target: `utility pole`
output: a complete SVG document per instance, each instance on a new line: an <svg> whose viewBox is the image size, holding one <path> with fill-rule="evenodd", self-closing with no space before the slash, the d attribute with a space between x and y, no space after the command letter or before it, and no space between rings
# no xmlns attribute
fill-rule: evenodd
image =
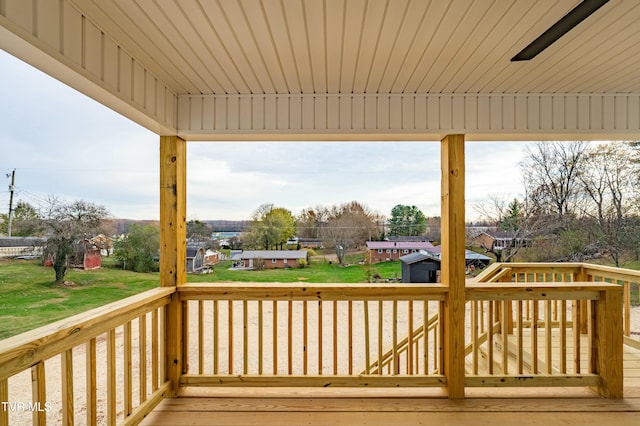
<svg viewBox="0 0 640 426"><path fill-rule="evenodd" d="M11 237L12 233L12 227L13 205L12 206L13 201L14 188L15 180L15 169L14 169L11 174L11 185L9 186L10 194L9 208L8 225L8 236Z"/></svg>

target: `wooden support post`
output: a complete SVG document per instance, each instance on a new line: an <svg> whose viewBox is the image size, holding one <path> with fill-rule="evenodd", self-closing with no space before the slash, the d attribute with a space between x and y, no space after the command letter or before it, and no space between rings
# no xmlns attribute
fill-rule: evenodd
<svg viewBox="0 0 640 426"><path fill-rule="evenodd" d="M465 324L465 200L464 135L448 135L441 142L441 163L442 177L441 208L441 229L442 251L441 272L442 282L450 287L444 305L444 339L443 343L444 357L444 372L447 379L448 397L454 399L465 397L464 385L465 381L465 344L464 340Z"/></svg>
<svg viewBox="0 0 640 426"><path fill-rule="evenodd" d="M160 143L160 286L179 286L186 283L186 141L176 136L160 136ZM165 367L166 380L171 381L171 388L170 395L175 395L178 390L180 377L183 369L183 343L184 335L182 309L182 304L179 299L177 293L173 293L171 302L166 309L165 333L166 351Z"/></svg>
<svg viewBox="0 0 640 426"><path fill-rule="evenodd" d="M596 302L595 344L597 348L597 359L596 363L601 381L598 390L601 395L608 398L623 398L623 348L622 287L600 292L600 298Z"/></svg>

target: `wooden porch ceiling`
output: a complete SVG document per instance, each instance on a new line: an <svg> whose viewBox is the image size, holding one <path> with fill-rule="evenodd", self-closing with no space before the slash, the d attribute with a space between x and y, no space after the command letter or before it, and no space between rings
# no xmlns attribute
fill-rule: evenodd
<svg viewBox="0 0 640 426"><path fill-rule="evenodd" d="M511 62L512 57L581 2L577 0L446 1L374 0L334 1L194 0L107 0L98 2L90 0L33 1L3 0L0 4L0 47L53 75L160 134L177 134L188 140L231 139L405 139L439 140L444 134L465 133L470 140L634 138L640 136L640 33L635 29L640 19L640 4L634 0L611 0L531 61Z"/></svg>

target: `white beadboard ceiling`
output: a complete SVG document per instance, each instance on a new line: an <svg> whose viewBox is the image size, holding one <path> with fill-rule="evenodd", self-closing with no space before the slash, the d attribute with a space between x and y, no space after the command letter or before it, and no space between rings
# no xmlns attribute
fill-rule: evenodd
<svg viewBox="0 0 640 426"><path fill-rule="evenodd" d="M347 0L135 0L73 0L80 10L149 69L164 80L177 94L333 94L442 93L447 94L516 93L639 93L640 87L640 2L635 0L612 0L532 61L509 62L513 56L579 3L575 0Z"/></svg>
<svg viewBox="0 0 640 426"><path fill-rule="evenodd" d="M579 0L27 0L0 0L0 46L159 134L177 134L189 140L232 139L343 139L411 139L436 140L448 133L466 133L469 140L640 138L640 0L611 0L531 61L511 62L511 58L579 4Z"/></svg>

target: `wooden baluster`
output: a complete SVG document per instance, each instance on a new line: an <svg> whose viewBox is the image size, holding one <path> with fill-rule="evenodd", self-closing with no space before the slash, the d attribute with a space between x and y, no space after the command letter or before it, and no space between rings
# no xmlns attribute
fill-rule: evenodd
<svg viewBox="0 0 640 426"><path fill-rule="evenodd" d="M560 341L560 355L559 353L560 361L560 372L566 375L567 371L567 361L566 330L567 326L566 319L566 313L567 307L566 300L562 300L560 303L560 317L559 321Z"/></svg>
<svg viewBox="0 0 640 426"><path fill-rule="evenodd" d="M581 360L581 323L582 325L581 316L581 312L580 305L579 301L573 301L572 311L573 315L573 338L574 360L574 374L580 374L581 370L580 362Z"/></svg>
<svg viewBox="0 0 640 426"><path fill-rule="evenodd" d="M397 343L398 336L397 333L398 321L398 317L397 300L393 300L393 309L392 326L393 324L392 336L393 342L392 340L393 362L393 374L395 375L399 374L399 359Z"/></svg>
<svg viewBox="0 0 640 426"><path fill-rule="evenodd" d="M531 303L532 308L531 315L531 325L530 329L531 331L531 354L532 360L531 362L532 374L539 374L538 365L538 315L539 305L537 300L533 300Z"/></svg>
<svg viewBox="0 0 640 426"><path fill-rule="evenodd" d="M189 301L183 301L182 306L182 322L183 326L182 331L182 361L182 374L187 374L189 367L189 338L190 340Z"/></svg>
<svg viewBox="0 0 640 426"><path fill-rule="evenodd" d="M32 385L32 402L42 407L42 410L35 410L33 413L33 425L46 425L46 413L44 409L44 405L47 401L46 396L46 390L45 367L44 361L41 361L31 367Z"/></svg>
<svg viewBox="0 0 640 426"><path fill-rule="evenodd" d="M152 330L151 333L151 367L152 371L151 376L152 393L158 390L158 373L159 375L158 366L158 323L158 310L154 309L152 312L151 325Z"/></svg>
<svg viewBox="0 0 640 426"><path fill-rule="evenodd" d="M127 321L124 325L123 340L124 340L123 347L123 357L124 379L124 414L125 418L130 417L132 410L132 350L131 327L131 322Z"/></svg>
<svg viewBox="0 0 640 426"><path fill-rule="evenodd" d="M9 379L5 378L0 380L0 402L9 402L9 393L8 380ZM9 410L3 407L0 410L0 425L5 426L9 426Z"/></svg>
<svg viewBox="0 0 640 426"><path fill-rule="evenodd" d="M408 304L408 330L407 365L407 374L412 375L413 373L413 344L414 340L413 317L413 301L409 299Z"/></svg>
<svg viewBox="0 0 640 426"><path fill-rule="evenodd" d="M220 354L219 341L219 304L218 300L213 300L213 327L212 325L213 332L213 374L217 376L219 369Z"/></svg>
<svg viewBox="0 0 640 426"><path fill-rule="evenodd" d="M480 332L481 334L485 333L485 324L484 320L485 316L484 311L484 302L480 302L479 306L480 310L478 317L480 320Z"/></svg>
<svg viewBox="0 0 640 426"><path fill-rule="evenodd" d="M478 353L479 349L478 344L478 333L479 327L478 314L479 313L478 304L482 302L475 300L470 302L470 310L471 334L472 356L472 375L478 375L479 365L479 358Z"/></svg>
<svg viewBox="0 0 640 426"><path fill-rule="evenodd" d="M383 351L382 353L383 343L382 341L383 337L383 320L382 316L383 310L383 301L379 299L378 304L378 362L378 374L381 375L383 374L382 366L383 360Z"/></svg>
<svg viewBox="0 0 640 426"><path fill-rule="evenodd" d="M107 334L107 423L110 425L116 425L116 348L115 329L110 329Z"/></svg>
<svg viewBox="0 0 640 426"><path fill-rule="evenodd" d="M243 310L243 374L248 374L249 343L248 342L248 301L243 299L243 306L242 304Z"/></svg>
<svg viewBox="0 0 640 426"><path fill-rule="evenodd" d="M524 373L523 350L524 343L523 342L523 325L524 320L523 313L523 301L518 299L517 304L517 318L518 316L517 325L517 356L518 374L522 375Z"/></svg>
<svg viewBox="0 0 640 426"><path fill-rule="evenodd" d="M429 346L428 342L429 324L429 315L428 300L424 300L423 303L423 364L423 370L424 368L423 374L425 375L429 374L428 363L428 354Z"/></svg>
<svg viewBox="0 0 640 426"><path fill-rule="evenodd" d="M199 299L197 303L198 305L198 372L201 376L204 372L204 317L204 301Z"/></svg>
<svg viewBox="0 0 640 426"><path fill-rule="evenodd" d="M147 396L147 377L148 379L147 370L147 339L146 314L142 314L138 319L139 329L139 379L139 402L140 404L146 400Z"/></svg>
<svg viewBox="0 0 640 426"><path fill-rule="evenodd" d="M74 425L74 403L73 380L73 358L72 349L69 349L61 353L61 395L63 404L62 411L62 421L64 425ZM40 403L44 406L44 401Z"/></svg>
<svg viewBox="0 0 640 426"><path fill-rule="evenodd" d="M502 346L502 373L506 375L509 371L508 365L509 355L509 343L508 338L511 331L512 324L510 320L511 314L511 301L506 300L501 302L501 312L502 316L501 320Z"/></svg>
<svg viewBox="0 0 640 426"><path fill-rule="evenodd" d="M494 322L494 302L492 301L488 303L488 307L487 318L488 318L487 325L488 330L487 331L488 335L487 340L487 366L488 374L492 375L493 373L494 351L493 347L494 341L494 330L493 326Z"/></svg>
<svg viewBox="0 0 640 426"><path fill-rule="evenodd" d="M158 311L158 319L159 333L157 334L158 342L158 353L159 357L158 364L158 376L160 379L160 383L163 383L169 379L165 361L167 354L167 347L165 338L167 329L167 324L166 320L168 314L169 306L161 306Z"/></svg>
<svg viewBox="0 0 640 426"><path fill-rule="evenodd" d="M318 303L318 374L321 375L323 374L323 347L322 343L323 343L322 329L323 319L322 306L323 304L321 300Z"/></svg>
<svg viewBox="0 0 640 426"><path fill-rule="evenodd" d="M337 302L335 299L333 302L333 313L332 311L333 319L333 374L336 375L338 374L338 331Z"/></svg>
<svg viewBox="0 0 640 426"><path fill-rule="evenodd" d="M368 299L363 301L364 317L364 324L365 346L365 373L370 374L370 335L369 312L369 303Z"/></svg>
<svg viewBox="0 0 640 426"><path fill-rule="evenodd" d="M272 322L273 326L273 340L272 347L273 351L272 355L273 359L273 374L276 375L278 374L278 311L278 303L275 299L273 302L273 310L272 314L273 318Z"/></svg>
<svg viewBox="0 0 640 426"><path fill-rule="evenodd" d="M551 313L552 309L552 300L545 300L545 320L544 318L545 326L545 352L546 374L552 374L553 370L552 359L552 315Z"/></svg>
<svg viewBox="0 0 640 426"><path fill-rule="evenodd" d="M308 305L309 301L303 301L303 361L303 374L306 376L308 373Z"/></svg>
<svg viewBox="0 0 640 426"><path fill-rule="evenodd" d="M234 312L234 308L233 301L229 299L228 304L228 340L227 344L228 350L228 374L233 375L235 371L234 368Z"/></svg>
<svg viewBox="0 0 640 426"><path fill-rule="evenodd" d="M97 398L96 387L97 383L96 378L96 339L92 337L86 344L85 355L86 387L85 391L86 395L86 425L96 425L97 419Z"/></svg>
<svg viewBox="0 0 640 426"><path fill-rule="evenodd" d="M263 360L264 356L263 351L263 308L263 301L259 299L258 304L258 374L261 375L263 374Z"/></svg>
<svg viewBox="0 0 640 426"><path fill-rule="evenodd" d="M623 291L624 295L623 298L624 320L624 332L623 332L625 336L629 337L631 332L631 309L630 311L631 305L631 292L630 290L631 284L628 280L623 283Z"/></svg>
<svg viewBox="0 0 640 426"><path fill-rule="evenodd" d="M288 374L291 375L293 371L293 358L292 354L293 342L293 324L292 303L293 303L290 299L288 302L288 340L287 338L288 346L287 354L288 362Z"/></svg>
<svg viewBox="0 0 640 426"><path fill-rule="evenodd" d="M597 345L595 342L595 332L594 327L596 320L595 314L596 312L594 300L586 300L587 316L587 374L593 374L598 372L597 360L598 358L597 352Z"/></svg>
<svg viewBox="0 0 640 426"><path fill-rule="evenodd" d="M348 302L348 345L349 349L348 360L348 374L351 375L353 374L353 304L350 299Z"/></svg>

